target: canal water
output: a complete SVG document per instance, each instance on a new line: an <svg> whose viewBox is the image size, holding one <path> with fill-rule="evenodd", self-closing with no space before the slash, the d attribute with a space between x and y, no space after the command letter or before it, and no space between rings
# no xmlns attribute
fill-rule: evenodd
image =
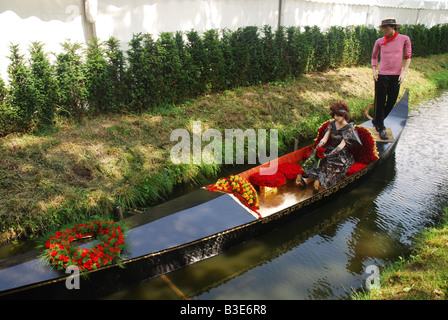
<svg viewBox="0 0 448 320"><path fill-rule="evenodd" d="M411 107L407 126L403 132L395 153L371 178L349 193L314 212L287 225L212 258L170 273L165 277L153 279L106 297L112 299L180 299L184 297L194 299L349 299L352 292L363 287L372 271L366 272L368 266L376 266L380 270L386 265L410 254L415 237L425 228L435 225L444 208L448 206L448 154L445 135L448 131L448 92L444 91Z"/></svg>

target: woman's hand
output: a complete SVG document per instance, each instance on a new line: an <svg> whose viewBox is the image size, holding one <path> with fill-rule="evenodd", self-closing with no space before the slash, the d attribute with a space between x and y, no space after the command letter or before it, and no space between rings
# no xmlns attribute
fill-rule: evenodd
<svg viewBox="0 0 448 320"><path fill-rule="evenodd" d="M333 155L337 153L343 149L346 145L345 140L342 140L340 144L330 152L329 153L325 152L324 155L324 157L328 157Z"/></svg>

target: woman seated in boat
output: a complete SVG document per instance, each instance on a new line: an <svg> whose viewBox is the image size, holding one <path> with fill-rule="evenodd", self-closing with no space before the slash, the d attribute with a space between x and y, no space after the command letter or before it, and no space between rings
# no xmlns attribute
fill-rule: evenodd
<svg viewBox="0 0 448 320"><path fill-rule="evenodd" d="M317 147L321 147L326 146L323 159L319 162L315 162L311 167L304 169L304 174L297 176L296 182L299 186L304 187L309 183L314 182L314 189L319 192L334 185L344 179L348 169L353 165L354 159L349 149L353 146L362 145L361 141L353 124L348 122L350 120L349 107L345 102L336 102L330 108L331 115L334 119L327 127L322 140L318 143Z"/></svg>

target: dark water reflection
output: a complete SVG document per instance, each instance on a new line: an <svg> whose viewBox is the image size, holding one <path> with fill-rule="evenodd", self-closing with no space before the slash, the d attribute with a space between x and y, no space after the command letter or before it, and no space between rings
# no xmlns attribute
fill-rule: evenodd
<svg viewBox="0 0 448 320"><path fill-rule="evenodd" d="M415 236L423 229L434 224L445 206L448 206L448 165L446 161L448 155L444 135L448 130L448 92L444 92L433 98L422 102L412 108L408 122L395 153L370 179L351 192L311 214L294 222L215 257L171 273L167 276L185 296L195 299L347 299L352 288L357 289L363 286L368 275L365 271L367 266L375 265L380 268L389 263L409 254ZM175 299L179 298L163 279L157 278L107 297L117 299Z"/></svg>

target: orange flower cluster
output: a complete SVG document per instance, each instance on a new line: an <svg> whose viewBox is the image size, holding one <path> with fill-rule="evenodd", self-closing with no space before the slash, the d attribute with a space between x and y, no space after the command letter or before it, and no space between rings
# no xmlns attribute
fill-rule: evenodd
<svg viewBox="0 0 448 320"><path fill-rule="evenodd" d="M231 175L228 177L219 179L215 184L208 188L208 190L213 191L220 191L233 194L244 204L254 211L259 210L259 200L258 195L256 191L251 183L237 175Z"/></svg>

